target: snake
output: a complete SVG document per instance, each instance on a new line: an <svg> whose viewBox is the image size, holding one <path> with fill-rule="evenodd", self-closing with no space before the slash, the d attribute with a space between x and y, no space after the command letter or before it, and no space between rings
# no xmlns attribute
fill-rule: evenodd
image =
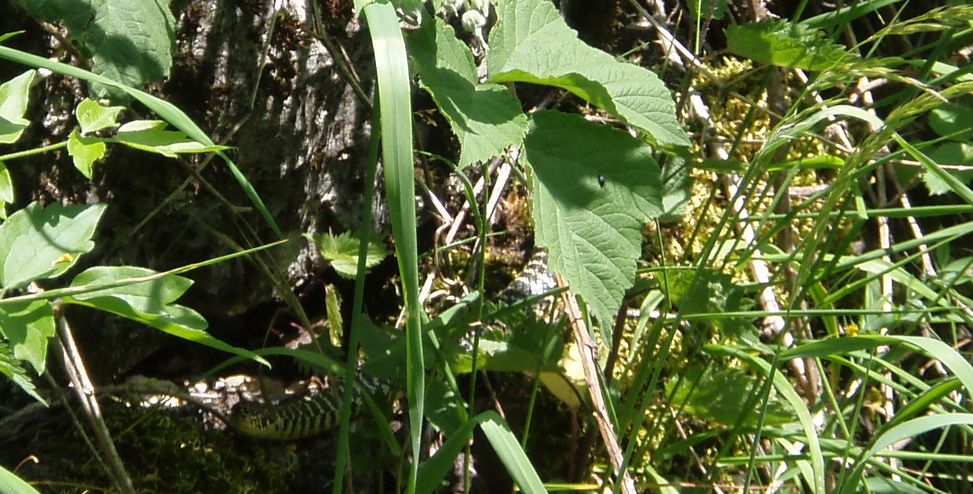
<svg viewBox="0 0 973 494"><path fill-rule="evenodd" d="M330 388L321 392L291 397L276 403L260 403L253 401L242 401L233 408L229 417L229 425L240 434L255 439L286 441L293 441L318 435L334 428L338 423L338 418L341 402L340 389Z"/></svg>
<svg viewBox="0 0 973 494"><path fill-rule="evenodd" d="M293 441L315 436L326 432L337 426L342 397L341 386L333 386L319 392L290 397L275 403L261 403L254 401L242 401L233 408L228 418L228 425L242 435L255 439L283 441ZM506 302L512 302L543 294L556 287L553 275L548 269L546 253L538 248L534 253L522 271L499 295L500 299Z"/></svg>

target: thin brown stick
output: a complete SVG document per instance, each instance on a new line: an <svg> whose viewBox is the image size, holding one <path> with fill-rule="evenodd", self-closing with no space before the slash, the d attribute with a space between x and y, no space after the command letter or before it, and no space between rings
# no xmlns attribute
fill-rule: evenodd
<svg viewBox="0 0 973 494"><path fill-rule="evenodd" d="M597 347L590 335L575 299L567 290L561 293L562 301L568 316L577 344L586 382L591 399L599 429L613 467L616 471L621 473L621 491L626 494L633 494L637 492L635 484L627 471L622 471L623 454L617 440L615 431L607 410L599 378L597 351ZM559 287L568 286L561 274L556 273L555 278Z"/></svg>
<svg viewBox="0 0 973 494"><path fill-rule="evenodd" d="M110 433L104 421L99 405L95 396L95 389L89 377L70 328L65 318L61 317L58 321L58 326L64 364L66 371L87 419L93 431L98 446L109 468L112 480L119 492L123 494L135 494L135 488L116 449Z"/></svg>

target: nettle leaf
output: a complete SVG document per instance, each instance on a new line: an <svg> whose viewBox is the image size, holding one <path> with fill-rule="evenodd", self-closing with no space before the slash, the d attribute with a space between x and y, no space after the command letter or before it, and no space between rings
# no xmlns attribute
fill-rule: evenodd
<svg viewBox="0 0 973 494"><path fill-rule="evenodd" d="M64 303L86 306L121 316L160 330L174 336L223 351L248 358L259 359L252 352L227 344L207 333L208 322L201 315L192 309L173 303L194 283L189 278L173 275L160 278L98 290L63 298ZM76 276L69 286L74 287L88 287L125 282L156 275L155 271L146 268L126 266L114 267L99 266L88 269Z"/></svg>
<svg viewBox="0 0 973 494"><path fill-rule="evenodd" d="M794 23L780 20L755 23L730 25L726 30L729 52L751 59L764 64L818 71L822 71L843 64L847 64L860 59L846 50L841 46L825 38L824 32Z"/></svg>
<svg viewBox="0 0 973 494"><path fill-rule="evenodd" d="M340 276L351 279L355 279L357 271L359 242L357 238L348 231L337 235L326 233L305 236L317 246L320 255L330 262L332 266ZM373 241L368 243L365 265L368 270L382 261L388 254L383 245Z"/></svg>
<svg viewBox="0 0 973 494"><path fill-rule="evenodd" d="M174 158L179 154L203 153L220 151L230 149L226 146L216 145L206 145L190 139L183 131L167 130L166 122L159 120L137 120L125 124L118 128L115 138L110 139L107 141L126 145L133 148Z"/></svg>
<svg viewBox="0 0 973 494"><path fill-rule="evenodd" d="M31 14L51 22L63 22L75 40L79 42L86 52L91 54L93 72L133 87L168 76L172 61L172 47L175 41L174 27L175 20L169 8L168 0L90 0L80 1L50 0L24 0L25 5ZM92 92L99 97L122 97L120 92L97 85L92 85Z"/></svg>
<svg viewBox="0 0 973 494"><path fill-rule="evenodd" d="M0 332L8 341L13 351L13 356L18 360L29 362L39 374L44 373L48 339L54 335L55 327L52 308L49 302L42 300L36 300L29 302L8 303L0 307Z"/></svg>
<svg viewBox="0 0 973 494"><path fill-rule="evenodd" d="M28 104L29 92L36 71L28 70L20 75L0 85L0 144L10 144L16 142L30 123L24 116Z"/></svg>
<svg viewBox="0 0 973 494"><path fill-rule="evenodd" d="M490 82L524 82L548 85L563 88L649 134L655 141L664 146L689 146L689 140L676 118L673 99L667 88L655 74L639 66L618 61L609 54L589 46L577 38L577 33L567 26L554 6L546 0L502 0L497 9L499 20L490 33L488 68Z"/></svg>
<svg viewBox="0 0 973 494"><path fill-rule="evenodd" d="M67 148L69 154L72 158L74 166L89 180L92 178L94 163L104 157L106 150L106 145L102 139L88 137L84 137L75 129L69 136Z"/></svg>
<svg viewBox="0 0 973 494"><path fill-rule="evenodd" d="M98 222L105 210L105 206L100 204L64 206L55 203L43 208L36 201L10 216L0 227L0 286L7 289L20 287L33 280L57 277L75 264L79 256L91 250L95 246L91 240Z"/></svg>
<svg viewBox="0 0 973 494"><path fill-rule="evenodd" d="M409 51L419 76L422 87L430 93L442 113L446 117L459 141L461 149L459 165L463 167L499 155L508 146L521 144L527 127L527 117L521 110L519 102L503 86L496 84L478 84L475 64L469 48L457 38L452 28L436 17L434 25L429 21L418 31L408 37Z"/></svg>
<svg viewBox="0 0 973 494"><path fill-rule="evenodd" d="M537 242L548 249L551 268L564 276L575 293L581 295L601 322L606 324L620 306L626 290L633 285L636 271L636 260L640 257L643 222L662 214L662 191L659 166L652 156L650 147L624 132L587 121L582 116L551 111L534 113L525 142L525 157L534 172L530 185Z"/></svg>
<svg viewBox="0 0 973 494"><path fill-rule="evenodd" d="M76 116L81 129L81 135L86 135L96 131L108 128L113 128L118 126L118 116L126 108L122 106L111 106L107 107L92 99L84 99L77 107L76 112Z"/></svg>
<svg viewBox="0 0 973 494"><path fill-rule="evenodd" d="M36 400L46 405L45 401L36 391L34 385L28 376L26 371L21 365L19 360L14 357L11 350L4 341L0 340L0 374L5 376L20 387L27 393Z"/></svg>

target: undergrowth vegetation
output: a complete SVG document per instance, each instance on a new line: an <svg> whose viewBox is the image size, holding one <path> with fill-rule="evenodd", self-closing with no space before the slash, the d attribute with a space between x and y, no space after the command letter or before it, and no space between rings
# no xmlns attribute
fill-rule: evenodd
<svg viewBox="0 0 973 494"><path fill-rule="evenodd" d="M272 210L233 158L232 142L217 144L187 113L143 87L169 75L175 38L169 2L18 1L34 21L63 28L84 68L4 46L18 33L0 36L0 59L23 67L0 88L0 371L38 404L81 408L70 415L93 461L78 472L21 473L17 463L0 465L0 493L33 493L47 481L81 490L96 482L122 493L200 489L190 474L159 484L162 470L188 468L168 446L238 464L233 447L179 429L175 442L138 440L102 417L99 388L118 383L92 383L72 331L73 306L105 312L230 355L205 376L254 362L258 373L274 373L281 356L343 388L327 458L328 479L306 489L430 492L508 491L715 492L971 492L973 371L969 348L973 318L973 188L973 7L961 2L875 0L832 9L810 2L600 2L587 13L572 1L356 2L351 30L366 31L375 72L335 62L371 120L357 231L283 233L290 212ZM88 180L98 177L116 147L173 159L202 155L218 158L250 207L233 210L241 224L204 226L227 245L227 254L164 269L110 264L114 254L95 249L110 202L61 205L59 197L14 187L17 163L66 152L64 166ZM187 294L197 270L246 258L256 264L274 290L277 308L309 337L300 344L251 347L215 337ZM72 106L72 130L63 142L24 144L21 135L53 108L29 111L39 80L53 73L84 82L90 96ZM326 284L324 301L301 298L279 261L307 249L350 285ZM291 456L267 452L261 468L242 468L238 492L278 488L301 472ZM304 31L341 61L335 5L311 2ZM397 294L392 314L366 313L366 275L387 261ZM3 428L31 417L29 404L17 412L0 405L0 441L28 441ZM138 464L171 463L152 470L126 467L141 451L148 453ZM268 16L270 32L290 21L282 11ZM138 415L142 401L134 397L120 415ZM219 475L218 489L233 489L232 475Z"/></svg>

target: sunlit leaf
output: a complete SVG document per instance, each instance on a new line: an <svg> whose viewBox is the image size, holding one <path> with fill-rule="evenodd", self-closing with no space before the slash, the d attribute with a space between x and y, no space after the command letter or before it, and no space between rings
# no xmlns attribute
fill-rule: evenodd
<svg viewBox="0 0 973 494"><path fill-rule="evenodd" d="M44 208L35 202L11 215L0 227L0 287L9 288L19 287L33 280L56 277L75 264L79 256L91 250L95 246L91 240L98 222L106 207L101 204L62 206L55 203Z"/></svg>
<svg viewBox="0 0 973 494"><path fill-rule="evenodd" d="M140 120L127 123L118 128L115 138L108 141L118 143L144 151L160 154L169 157L175 157L179 154L203 153L220 151L230 149L226 146L216 145L206 145L188 138L185 133L181 131L167 130L165 122L157 120Z"/></svg>
<svg viewBox="0 0 973 494"><path fill-rule="evenodd" d="M75 129L69 136L67 149L75 167L88 179L92 178L94 163L104 157L106 150L106 145L103 140L96 138L83 137Z"/></svg>
<svg viewBox="0 0 973 494"><path fill-rule="evenodd" d="M591 47L577 38L577 33L568 27L554 5L545 0L502 0L497 7L498 21L491 31L489 40L488 73L490 82L524 82L560 87L617 116L629 124L645 131L662 146L689 146L688 137L675 117L675 106L671 94L655 74L640 66L617 61L611 55Z"/></svg>
<svg viewBox="0 0 973 494"><path fill-rule="evenodd" d="M508 146L521 144L527 127L527 116L521 111L520 104L501 84L478 84L476 68L470 49L457 38L452 28L436 17L434 25L430 22L408 38L411 56L417 69L422 85L431 94L459 140L461 152L459 165L464 166L499 155Z"/></svg>
<svg viewBox="0 0 973 494"><path fill-rule="evenodd" d="M0 144L10 144L17 141L30 122L24 118L28 102L29 92L36 71L28 70L20 75L0 85Z"/></svg>
<svg viewBox="0 0 973 494"><path fill-rule="evenodd" d="M352 279L356 277L357 271L359 242L349 231L336 235L329 233L323 233L311 235L306 235L316 246L320 255L326 260L330 262L332 266L339 275L345 278ZM365 266L370 269L382 261L389 254L381 243L370 241L368 245Z"/></svg>
<svg viewBox="0 0 973 494"><path fill-rule="evenodd" d="M533 115L531 128L525 140L525 158L535 172L530 185L538 245L548 248L551 269L563 275L574 293L581 295L601 322L607 323L621 304L624 293L634 282L637 259L641 256L642 229L644 222L662 213L660 170L647 145L623 132L587 121L580 116L544 110Z"/></svg>
<svg viewBox="0 0 973 494"><path fill-rule="evenodd" d="M220 350L249 358L257 358L254 353L225 343L209 335L205 330L208 325L206 320L194 310L174 303L189 287L193 282L187 278L173 275L144 282L123 284L128 281L156 274L153 270L137 267L122 266L118 267L96 267L86 270L75 277L70 286L76 288L117 283L122 286L97 290L63 298L65 303L87 306L127 318L160 330L171 335Z"/></svg>
<svg viewBox="0 0 973 494"><path fill-rule="evenodd" d="M84 99L78 106L76 110L76 116L81 129L81 135L85 135L102 129L118 127L118 117L125 107L119 106L113 106L107 107L94 100L88 99Z"/></svg>
<svg viewBox="0 0 973 494"><path fill-rule="evenodd" d="M29 362L40 375L44 372L47 352L48 339L54 335L55 329L53 311L49 302L45 301L10 303L0 307L0 333L7 339L16 359Z"/></svg>

